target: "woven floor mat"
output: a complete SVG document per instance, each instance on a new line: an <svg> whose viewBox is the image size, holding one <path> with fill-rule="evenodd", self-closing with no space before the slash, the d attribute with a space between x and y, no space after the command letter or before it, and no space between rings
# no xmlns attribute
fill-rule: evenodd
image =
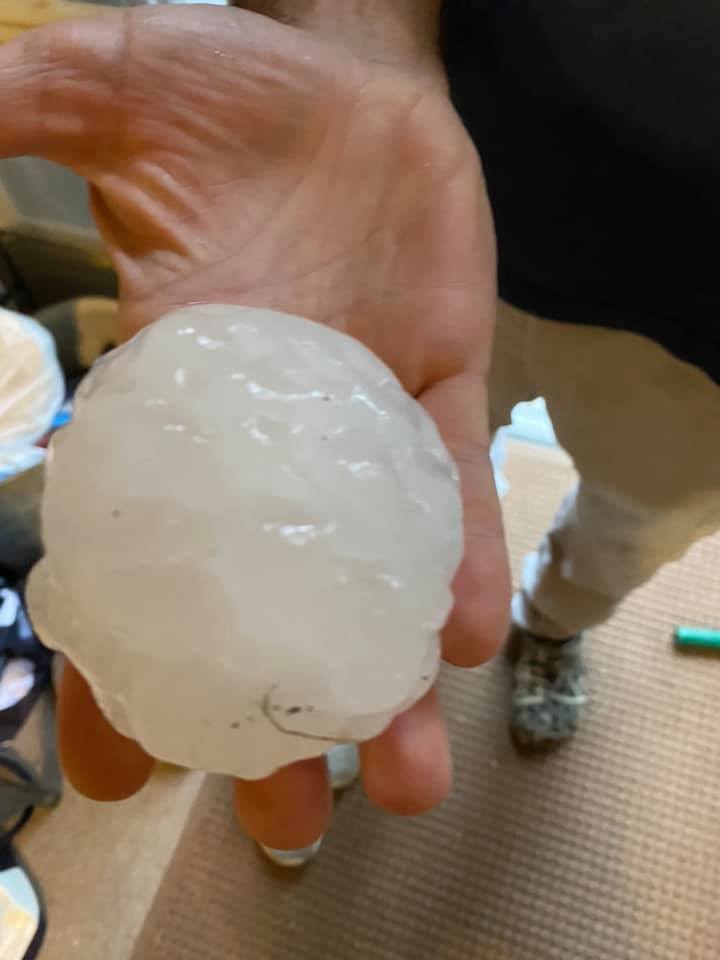
<svg viewBox="0 0 720 960"><path fill-rule="evenodd" d="M593 632L588 656L592 702L583 730L571 745L548 756L528 760L513 753L507 734L507 668L502 660L475 672L446 671L442 686L454 743L456 787L452 798L435 815L404 822L373 810L357 787L343 797L320 859L304 873L287 876L266 865L232 822L228 783L210 777L201 792L136 949L135 960L609 960L716 960L720 955L720 659L673 653L670 640L677 622L696 622L720 626L720 538L700 542L685 560L670 567L631 598L611 623ZM536 543L573 478L567 462L553 452L513 445L507 469L511 489L506 502L507 528L515 572L522 554Z"/></svg>

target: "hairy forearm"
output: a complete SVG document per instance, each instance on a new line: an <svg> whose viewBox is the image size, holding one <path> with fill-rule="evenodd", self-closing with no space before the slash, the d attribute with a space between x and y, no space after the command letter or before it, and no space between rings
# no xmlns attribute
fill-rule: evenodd
<svg viewBox="0 0 720 960"><path fill-rule="evenodd" d="M357 49L370 55L392 59L431 59L436 53L439 15L443 0L233 0L233 5L267 15L284 22L304 27L351 42Z"/></svg>

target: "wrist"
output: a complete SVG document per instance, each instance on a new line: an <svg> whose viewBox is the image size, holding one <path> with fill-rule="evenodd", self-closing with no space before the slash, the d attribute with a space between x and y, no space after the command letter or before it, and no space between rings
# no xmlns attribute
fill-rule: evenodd
<svg viewBox="0 0 720 960"><path fill-rule="evenodd" d="M440 61L438 54L438 26L440 10L443 0L232 0L232 5L271 17L285 23L307 29L346 44L357 54L372 59L413 67L424 67L439 71Z"/></svg>

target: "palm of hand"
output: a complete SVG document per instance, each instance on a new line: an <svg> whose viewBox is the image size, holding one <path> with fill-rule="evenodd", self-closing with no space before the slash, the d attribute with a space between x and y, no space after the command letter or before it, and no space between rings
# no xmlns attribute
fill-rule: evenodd
<svg viewBox="0 0 720 960"><path fill-rule="evenodd" d="M494 305L494 248L490 213L475 152L437 81L413 69L372 62L300 30L240 10L152 8L58 27L0 51L0 76L7 104L0 153L38 153L71 166L90 180L95 217L120 278L122 315L128 334L176 306L204 300L266 307L300 314L351 333L382 357L434 416L461 469L466 515L466 558L455 585L457 605L445 636L445 656L459 663L477 663L494 652L502 639L509 605L502 531L487 452L484 377L489 355ZM393 809L416 809L437 801L447 787L449 762L436 702L432 697L364 753L367 791ZM65 762L85 792L112 796L132 791L134 770L146 775L133 746L125 744L123 762L111 732L88 734L89 693L71 673L64 711ZM242 818L253 834L278 845L278 818L257 812L274 804L281 785L238 799ZM288 787L297 797L301 776L310 791L304 828L282 833L283 842L301 844L319 817L306 819L308 809L320 810L321 772L307 768ZM113 753L112 772L98 771L96 758Z"/></svg>
<svg viewBox="0 0 720 960"><path fill-rule="evenodd" d="M132 10L111 51L97 43L76 67L80 82L71 96L81 102L91 139L80 152L74 143L72 161L92 182L96 216L121 277L127 314L135 326L152 318L170 302L209 297L285 309L340 327L364 340L398 371L414 393L435 379L466 367L469 352L484 355L493 307L494 259L491 223L475 153L442 90L406 70L361 60L340 48L265 18L233 10Z"/></svg>

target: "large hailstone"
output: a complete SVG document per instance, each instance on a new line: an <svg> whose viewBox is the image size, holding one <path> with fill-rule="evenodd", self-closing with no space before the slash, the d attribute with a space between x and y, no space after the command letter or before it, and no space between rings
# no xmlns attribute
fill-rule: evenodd
<svg viewBox="0 0 720 960"><path fill-rule="evenodd" d="M190 767L247 778L265 777L286 763L323 754L334 741L362 741L376 735L431 687L440 662L438 634L451 608L450 584L461 556L461 508L456 471L430 418L404 390L389 369L354 339L304 319L268 311L222 306L196 306L171 313L98 362L79 390L73 423L53 438L42 516L46 556L32 574L28 596L33 620L46 643L68 655L91 685L99 705L115 728L157 757Z"/></svg>

